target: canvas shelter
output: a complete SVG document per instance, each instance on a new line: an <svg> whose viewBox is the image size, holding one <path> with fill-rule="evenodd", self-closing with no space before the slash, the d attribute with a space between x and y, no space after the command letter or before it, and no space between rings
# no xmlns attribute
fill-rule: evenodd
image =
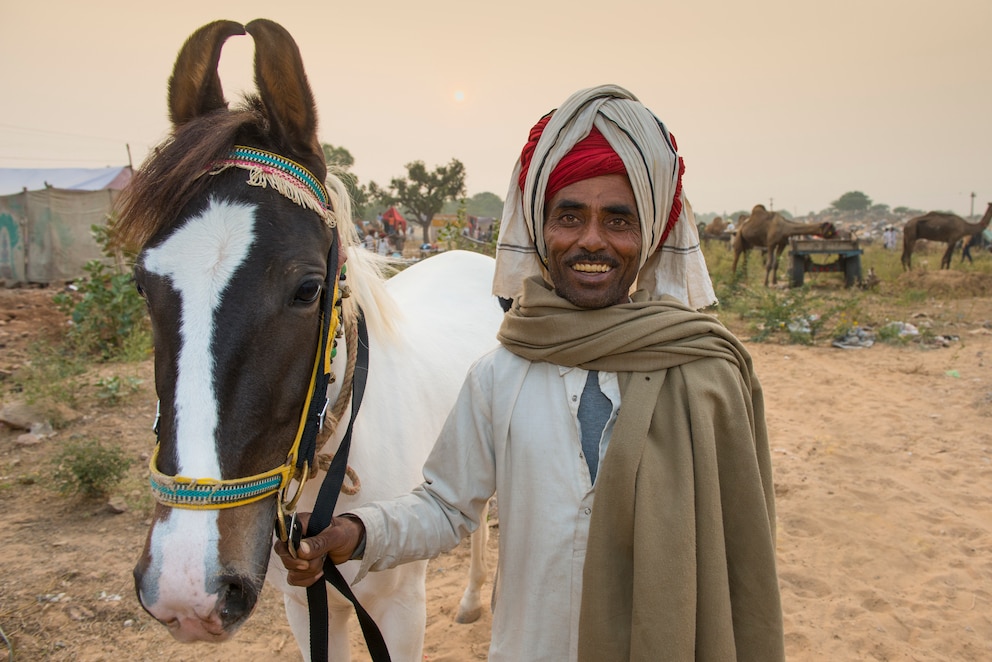
<svg viewBox="0 0 992 662"><path fill-rule="evenodd" d="M407 230L407 221L399 211L393 205L381 214L381 220L386 224L392 227L397 234L405 234Z"/></svg>
<svg viewBox="0 0 992 662"><path fill-rule="evenodd" d="M69 282L84 275L83 266L91 260L103 258L101 249L91 234L91 226L105 224L121 191L130 180L132 173L130 166L113 168L87 169L0 169L0 283L8 287L26 284L48 284Z"/></svg>

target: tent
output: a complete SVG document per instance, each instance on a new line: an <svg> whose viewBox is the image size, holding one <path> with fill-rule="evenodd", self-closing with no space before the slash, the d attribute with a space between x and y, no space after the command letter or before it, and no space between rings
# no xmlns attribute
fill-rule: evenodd
<svg viewBox="0 0 992 662"><path fill-rule="evenodd" d="M119 166L102 168L63 168L41 169L0 168L0 196L15 194L25 191L35 191L53 188L71 190L93 191L107 189L122 190L130 180L132 173L130 166Z"/></svg>
<svg viewBox="0 0 992 662"><path fill-rule="evenodd" d="M48 284L71 281L84 275L83 266L89 261L104 258L101 248L92 236L91 226L105 224L122 189L131 180L131 167L123 167L102 169L0 169L0 285L13 286L28 283Z"/></svg>
<svg viewBox="0 0 992 662"><path fill-rule="evenodd" d="M393 205L380 216L383 223L392 227L397 234L405 234L407 229L407 221L397 209Z"/></svg>

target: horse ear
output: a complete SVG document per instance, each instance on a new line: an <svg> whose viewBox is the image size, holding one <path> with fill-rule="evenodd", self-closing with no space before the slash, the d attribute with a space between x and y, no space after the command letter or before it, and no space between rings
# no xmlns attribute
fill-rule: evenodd
<svg viewBox="0 0 992 662"><path fill-rule="evenodd" d="M218 72L218 65L223 44L230 36L246 34L244 26L232 21L220 20L203 26L188 38L178 55L168 87L168 99L171 122L177 126L206 113L227 107Z"/></svg>
<svg viewBox="0 0 992 662"><path fill-rule="evenodd" d="M246 24L246 31L255 39L255 81L261 100L265 107L273 130L280 138L286 141L288 150L322 180L326 174L326 166L322 150L317 139L317 116L314 98L305 73L299 48L287 30L275 22L264 19L258 19Z"/></svg>

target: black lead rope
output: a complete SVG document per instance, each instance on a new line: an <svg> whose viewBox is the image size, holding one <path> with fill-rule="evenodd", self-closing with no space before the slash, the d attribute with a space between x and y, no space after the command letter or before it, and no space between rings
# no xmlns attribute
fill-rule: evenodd
<svg viewBox="0 0 992 662"><path fill-rule="evenodd" d="M310 538L330 526L338 495L345 476L354 423L361 404L367 380L369 357L368 334L364 318L360 316L358 323L357 353L352 396L352 411L349 424L322 484L307 527L306 536ZM373 619L361 605L348 584L334 563L327 556L323 565L324 578L353 604L373 662L390 662L390 656L382 635ZM307 588L310 623L310 649L313 662L327 662L328 633L327 623L328 615L327 594L322 582L317 582Z"/></svg>

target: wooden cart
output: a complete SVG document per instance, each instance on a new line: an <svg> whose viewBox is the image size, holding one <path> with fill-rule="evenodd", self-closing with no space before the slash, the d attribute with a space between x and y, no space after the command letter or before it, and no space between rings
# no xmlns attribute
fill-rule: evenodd
<svg viewBox="0 0 992 662"><path fill-rule="evenodd" d="M793 288L802 286L805 273L821 273L836 272L843 273L845 288L862 282L861 259L864 250L859 247L857 239L806 239L790 238L790 284ZM829 262L815 262L812 256L837 255L836 259Z"/></svg>

